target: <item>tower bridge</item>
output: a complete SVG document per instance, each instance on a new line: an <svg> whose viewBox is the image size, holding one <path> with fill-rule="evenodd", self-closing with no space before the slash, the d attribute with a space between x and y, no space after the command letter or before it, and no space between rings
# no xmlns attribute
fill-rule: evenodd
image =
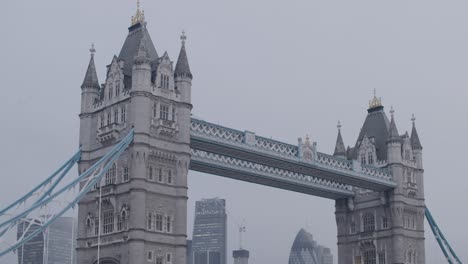
<svg viewBox="0 0 468 264"><path fill-rule="evenodd" d="M339 264L376 264L425 263L424 220L428 212L425 205L422 145L413 119L411 134L399 134L393 110L389 121L381 100L374 95L367 110L367 115L354 147L345 147L339 125L334 155L318 152L318 144L307 138L298 140L297 144L290 144L266 138L249 131L229 128L191 117L192 78L187 55L185 34L181 36L182 43L175 68L167 52L159 56L149 34L143 12L138 8L136 15L132 17L128 35L118 56L113 57L108 67L104 84L99 84L94 58L96 50L92 47L90 60L81 89L80 138L80 151L56 173L26 195L0 212L0 217L7 216L6 212L32 198L37 189L45 188L47 192L26 210L0 223L0 237L13 228L18 220L41 208L66 191L79 186L80 192L67 207L52 214L51 221L68 209L78 206L77 264L142 264L148 262L186 264L187 208L187 175L189 170L197 171L335 200ZM77 162L79 177L61 189L55 190L56 184L46 188L51 181L61 182L62 176ZM443 250L459 262L431 216L429 221ZM17 242L0 252L0 256L20 247L29 237L20 237Z"/></svg>

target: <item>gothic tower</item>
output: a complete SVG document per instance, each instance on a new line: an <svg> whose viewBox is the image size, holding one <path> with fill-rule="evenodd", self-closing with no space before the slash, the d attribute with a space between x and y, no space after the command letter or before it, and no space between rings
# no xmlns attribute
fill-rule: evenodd
<svg viewBox="0 0 468 264"><path fill-rule="evenodd" d="M147 29L143 11L138 7L136 15L132 19L128 34L119 55L114 57L107 67L105 84L99 85L94 62L94 46L91 50L91 58L82 87L82 94L80 120L80 145L82 149L82 159L79 164L79 172L83 172L107 152L134 127L135 134L134 141L106 174L100 185L94 187L79 204L77 251L78 264L92 264L97 262L99 254L100 264L141 264L145 263L170 264L186 264L186 239L187 175L190 158L190 140L191 86L192 76L188 62L185 45L186 36L182 35L182 45L175 70L167 52L159 57Z"/></svg>
<svg viewBox="0 0 468 264"><path fill-rule="evenodd" d="M346 158L357 162L362 168L366 166L374 166L390 170L397 185L393 190L382 192L354 188L356 196L352 199L336 201L336 219L338 228L338 264L425 264L424 233L424 213L425 209L424 196L422 152L422 147L416 130L414 116L411 137L407 132L402 135L398 134L393 108L390 112L392 117L389 122L380 99L374 96L369 105L368 113L355 146L346 150ZM339 131L336 149L341 151L335 151L337 156L343 156L344 145Z"/></svg>

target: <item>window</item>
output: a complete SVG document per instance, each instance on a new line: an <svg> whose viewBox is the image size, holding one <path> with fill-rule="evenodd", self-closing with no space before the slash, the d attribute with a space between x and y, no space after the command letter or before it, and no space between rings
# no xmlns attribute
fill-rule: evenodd
<svg viewBox="0 0 468 264"><path fill-rule="evenodd" d="M118 109L114 109L114 123L116 123L117 125L118 121Z"/></svg>
<svg viewBox="0 0 468 264"><path fill-rule="evenodd" d="M171 118L172 116L172 121L176 122L175 121L175 108L173 105L172 110L172 115Z"/></svg>
<svg viewBox="0 0 468 264"><path fill-rule="evenodd" d="M104 126L104 121L105 117L104 114L101 114L100 121L100 128L103 128Z"/></svg>
<svg viewBox="0 0 468 264"><path fill-rule="evenodd" d="M121 122L126 122L126 110L125 106L122 106L121 111Z"/></svg>
<svg viewBox="0 0 468 264"><path fill-rule="evenodd" d="M356 224L353 220L353 222L351 222L350 227L350 232L351 234L355 234L356 232Z"/></svg>
<svg viewBox="0 0 468 264"><path fill-rule="evenodd" d="M111 123L111 112L108 112L107 115L107 125L110 125Z"/></svg>
<svg viewBox="0 0 468 264"><path fill-rule="evenodd" d="M361 162L362 164L366 164L366 158L365 154L362 154L361 157Z"/></svg>
<svg viewBox="0 0 468 264"><path fill-rule="evenodd" d="M153 251L148 251L147 254L147 260L148 262L152 262L154 258L154 254Z"/></svg>
<svg viewBox="0 0 468 264"><path fill-rule="evenodd" d="M164 120L169 120L169 107L170 106L161 104L160 107L160 118Z"/></svg>
<svg viewBox="0 0 468 264"><path fill-rule="evenodd" d="M160 256L156 258L156 264L163 264L164 259L162 258L164 257L160 257Z"/></svg>
<svg viewBox="0 0 468 264"><path fill-rule="evenodd" d="M112 88L110 85L109 88L108 99L111 100L112 98L112 92L113 94Z"/></svg>
<svg viewBox="0 0 468 264"><path fill-rule="evenodd" d="M389 225L388 227L388 218L386 217L382 217L382 229L388 229Z"/></svg>
<svg viewBox="0 0 468 264"><path fill-rule="evenodd" d="M375 220L374 215L370 213L366 213L363 218L363 224L364 232L371 232L375 230Z"/></svg>
<svg viewBox="0 0 468 264"><path fill-rule="evenodd" d="M410 151L411 150L407 149L405 151L405 159L407 160L411 160Z"/></svg>
<svg viewBox="0 0 468 264"><path fill-rule="evenodd" d="M115 183L115 181L116 167L115 162L110 169L106 172L105 179L105 185L110 185Z"/></svg>
<svg viewBox="0 0 468 264"><path fill-rule="evenodd" d="M125 209L118 215L118 219L117 226L118 231L126 230L128 228L127 225L127 213Z"/></svg>
<svg viewBox="0 0 468 264"><path fill-rule="evenodd" d="M163 215L160 213L159 212L156 216L156 231L163 231Z"/></svg>
<svg viewBox="0 0 468 264"><path fill-rule="evenodd" d="M373 158L373 154L374 153L370 152L368 154L368 164L373 164L374 162Z"/></svg>
<svg viewBox="0 0 468 264"><path fill-rule="evenodd" d="M129 170L128 166L124 166L123 171L123 177L122 181L125 182L129 181Z"/></svg>
<svg viewBox="0 0 468 264"><path fill-rule="evenodd" d="M154 229L153 224L153 213L149 212L147 214L147 228L148 230L152 230Z"/></svg>
<svg viewBox="0 0 468 264"><path fill-rule="evenodd" d="M364 264L377 264L376 259L376 254L375 249L369 249L363 252L365 253L363 254L364 258Z"/></svg>
<svg viewBox="0 0 468 264"><path fill-rule="evenodd" d="M170 184L172 184L172 171L170 170L169 169L168 174L167 183Z"/></svg>
<svg viewBox="0 0 468 264"><path fill-rule="evenodd" d="M383 252L379 252L378 258L379 262L379 264L386 264L386 256L385 251L381 251Z"/></svg>
<svg viewBox="0 0 468 264"><path fill-rule="evenodd" d="M153 179L153 168L151 165L148 169L148 179L152 181Z"/></svg>
<svg viewBox="0 0 468 264"><path fill-rule="evenodd" d="M94 227L94 231L96 236L99 235L99 217L96 217L95 220Z"/></svg>
<svg viewBox="0 0 468 264"><path fill-rule="evenodd" d="M162 168L159 168L158 179L159 182L163 182L163 173Z"/></svg>
<svg viewBox="0 0 468 264"><path fill-rule="evenodd" d="M167 253L166 256L166 264L168 264L172 262L172 254L171 253Z"/></svg>
<svg viewBox="0 0 468 264"><path fill-rule="evenodd" d="M169 76L164 74L161 74L160 85L160 87L165 89L169 89Z"/></svg>
<svg viewBox="0 0 468 264"><path fill-rule="evenodd" d="M116 97L118 97L120 93L120 84L118 79L116 85L116 89L115 93Z"/></svg>
<svg viewBox="0 0 468 264"><path fill-rule="evenodd" d="M165 224L166 224L165 231L169 233L173 232L172 231L172 220L171 216L166 216L165 219L166 217L165 221L166 219Z"/></svg>
<svg viewBox="0 0 468 264"><path fill-rule="evenodd" d="M157 103L154 103L153 110L153 116L154 118L157 117Z"/></svg>
<svg viewBox="0 0 468 264"><path fill-rule="evenodd" d="M103 234L107 234L113 232L114 224L114 213L112 209L111 209L103 212Z"/></svg>

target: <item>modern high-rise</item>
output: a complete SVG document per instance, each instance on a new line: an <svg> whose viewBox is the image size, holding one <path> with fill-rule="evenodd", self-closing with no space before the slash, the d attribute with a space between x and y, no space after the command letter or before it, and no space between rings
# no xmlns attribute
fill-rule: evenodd
<svg viewBox="0 0 468 264"><path fill-rule="evenodd" d="M19 264L72 264L72 250L74 253L73 220L71 217L60 217L50 227L36 236L19 248L17 252ZM18 226L17 235L18 239L24 234L28 236L41 227L43 220L30 220L21 222Z"/></svg>
<svg viewBox="0 0 468 264"><path fill-rule="evenodd" d="M296 236L291 249L289 260L289 264L333 264L333 257L329 248L324 247L318 244L313 238L312 234L303 229L301 229Z"/></svg>
<svg viewBox="0 0 468 264"><path fill-rule="evenodd" d="M224 199L215 198L213 199L206 199L196 202L195 217L192 245L192 252L193 264L227 264L227 218Z"/></svg>

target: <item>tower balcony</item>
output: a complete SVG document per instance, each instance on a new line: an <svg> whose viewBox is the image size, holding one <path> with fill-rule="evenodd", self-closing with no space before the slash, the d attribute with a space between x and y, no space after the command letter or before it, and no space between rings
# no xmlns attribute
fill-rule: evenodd
<svg viewBox="0 0 468 264"><path fill-rule="evenodd" d="M173 137L179 132L179 128L178 124L174 121L158 118L153 118L151 121L151 130L158 135L168 136L169 137Z"/></svg>
<svg viewBox="0 0 468 264"><path fill-rule="evenodd" d="M97 138L99 142L104 144L105 143L113 141L118 139L119 133L122 128L124 128L124 124L112 123L110 124L100 128L98 128L97 133Z"/></svg>

